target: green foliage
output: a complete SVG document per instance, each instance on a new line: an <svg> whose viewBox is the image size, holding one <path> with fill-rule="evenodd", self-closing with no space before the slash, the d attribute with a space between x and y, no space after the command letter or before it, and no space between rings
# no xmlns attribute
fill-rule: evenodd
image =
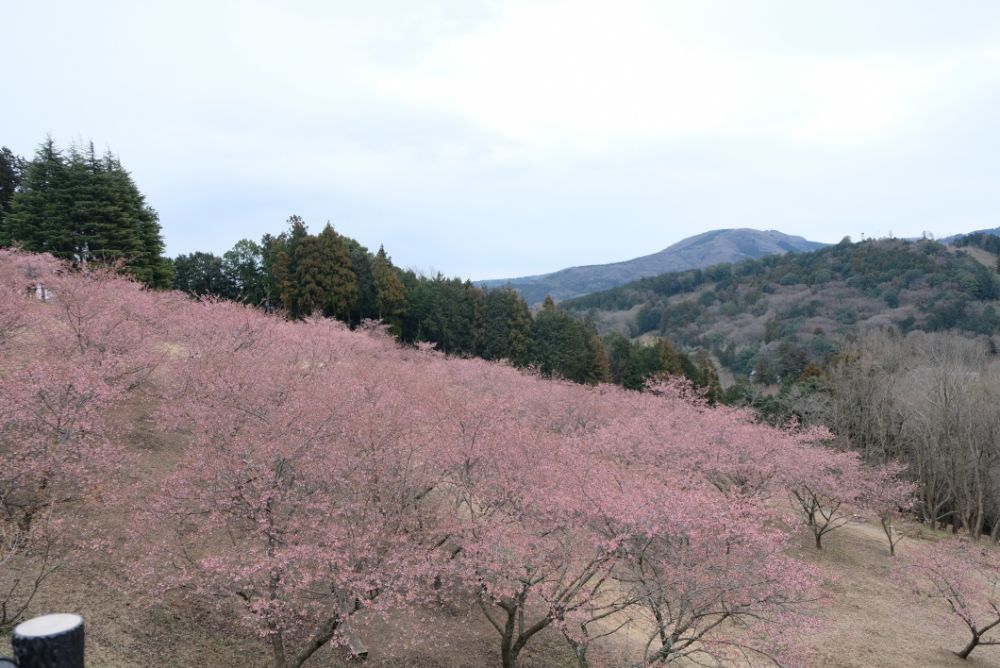
<svg viewBox="0 0 1000 668"><path fill-rule="evenodd" d="M491 360L507 359L516 366L524 366L528 363L531 349L532 323L531 315L525 302L513 288L507 286L499 289L486 291L484 298L484 335L480 345L479 353L481 357Z"/></svg>
<svg viewBox="0 0 1000 668"><path fill-rule="evenodd" d="M406 291L397 271L384 249L381 245L371 266L374 303L379 319L390 321L398 327L399 319L405 310L406 304Z"/></svg>
<svg viewBox="0 0 1000 668"><path fill-rule="evenodd" d="M697 387L705 389L707 398L711 403L721 398L721 387L716 369L708 353L703 349L699 350L694 359L673 347L667 339L661 338L651 345L638 341L631 341L620 333L614 332L605 336L603 341L610 381L628 389L642 390L650 380L675 376L685 377Z"/></svg>
<svg viewBox="0 0 1000 668"><path fill-rule="evenodd" d="M577 320L565 310L556 307L549 297L535 318L532 327L532 343L529 353L530 362L535 365L543 375L562 377L576 382L594 384L605 380L608 366L601 343L592 327Z"/></svg>
<svg viewBox="0 0 1000 668"><path fill-rule="evenodd" d="M357 279L358 295L357 302L349 320L351 324L356 325L364 319L377 319L392 323L395 323L397 319L388 314L383 318L380 313L376 300L376 287L373 273L375 259L368 249L352 238L342 236L351 260L351 267ZM398 274L398 270L393 267L393 272ZM398 324L394 325L398 331Z"/></svg>
<svg viewBox="0 0 1000 668"><path fill-rule="evenodd" d="M84 151L72 146L65 155L49 137L39 148L33 160L23 167L18 188L9 201L9 211L4 215L0 241L5 244L17 243L27 250L46 252L84 265L95 262L120 268L151 287L168 287L171 283L171 265L162 255L164 248L157 214L149 205L117 158L109 152L98 158L91 143Z"/></svg>
<svg viewBox="0 0 1000 668"><path fill-rule="evenodd" d="M413 277L411 286L407 286L407 299L406 314L402 322L402 339L412 342L432 342L438 344L438 349L449 354L473 355L477 347L477 328L483 293L469 282L457 278L447 279L439 274L431 279Z"/></svg>
<svg viewBox="0 0 1000 668"><path fill-rule="evenodd" d="M15 154L8 147L0 147L0 221L2 221L10 206L10 202L14 195L20 188L21 181L27 162L24 158Z"/></svg>
<svg viewBox="0 0 1000 668"><path fill-rule="evenodd" d="M171 288L199 296L206 295L213 295L231 298L236 296L236 289L225 270L223 259L211 253L199 252L186 255L180 255L173 260L174 275Z"/></svg>
<svg viewBox="0 0 1000 668"><path fill-rule="evenodd" d="M637 314L629 327L634 336L655 330L689 349L707 345L722 363L743 379L753 370L755 380L789 382L789 375L809 362L822 363L861 322L891 309L898 328L931 330L950 329L983 334L995 334L998 308L985 308L1000 297L1000 284L994 271L965 254L949 252L937 242L889 239L855 244L847 240L814 252L773 256L695 271L678 272L636 281L622 287L563 303L570 312L581 313L597 308L605 312L635 310ZM996 237L974 234L967 243L1000 251ZM828 333L815 335L816 320L823 324ZM652 326L659 315L659 328Z"/></svg>
<svg viewBox="0 0 1000 668"><path fill-rule="evenodd" d="M230 288L234 293L234 298L246 303L254 305L260 305L266 302L266 284L263 269L263 247L249 239L243 239L235 243L233 248L224 254L222 260L222 270L230 283Z"/></svg>

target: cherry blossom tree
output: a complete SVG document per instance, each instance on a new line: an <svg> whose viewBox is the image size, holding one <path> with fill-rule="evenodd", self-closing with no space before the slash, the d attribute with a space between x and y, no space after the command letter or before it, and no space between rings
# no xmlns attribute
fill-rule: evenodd
<svg viewBox="0 0 1000 668"><path fill-rule="evenodd" d="M469 590L500 639L501 665L512 668L531 639L550 626L566 629L592 618L594 600L608 577L616 558L614 546L593 531L592 523L599 508L585 496L590 480L585 463L566 467L565 460L583 454L573 447L581 425L588 422L562 402L567 385L525 376L511 369L470 360L443 365L437 386L447 388L437 394L435 439L441 446L446 489L454 507L448 537L451 553L446 572L460 594Z"/></svg>
<svg viewBox="0 0 1000 668"><path fill-rule="evenodd" d="M639 660L647 664L687 660L722 663L739 656L789 665L800 664L792 634L805 626L799 605L814 596L815 571L787 556L789 541L774 494L790 488L817 540L861 512L890 518L907 496L891 486L899 470L865 468L855 456L819 446L824 434L759 425L747 412L709 405L682 383L662 382L644 393L552 381L493 362L450 359L432 351L398 346L376 325L353 332L330 320L284 321L239 304L152 293L124 279L97 273L58 273L49 259L4 251L0 258L0 287L14 304L0 304L0 396L0 511L0 565L18 590L7 597L14 617L60 559L76 548L84 508L100 509L112 495L132 517L127 541L112 547L136 564L130 584L152 604L173 596L212 612L218 625L263 641L276 668L301 667L327 644L343 642L349 620L455 596L477 604L497 634L503 668L516 668L529 644L545 629L561 631L583 668L599 641L628 622L649 632ZM168 470L146 475L124 493L111 494L129 461L118 444L113 415L128 402L143 402L176 448L157 462ZM52 290L42 302L23 289L42 275Z"/></svg>
<svg viewBox="0 0 1000 668"><path fill-rule="evenodd" d="M965 660L978 646L1000 645L1000 636L997 631L1000 626L1000 552L993 546L982 545L968 540L944 540L934 544L923 545L910 556L900 572L914 585L917 595L941 601L942 616L956 616L968 630L970 637L965 646L954 654Z"/></svg>
<svg viewBox="0 0 1000 668"><path fill-rule="evenodd" d="M85 505L109 494L128 458L111 441L105 414L124 398L122 388L109 382L88 350L65 345L69 337L58 317L59 310L53 301L66 282L58 263L50 258L5 251L0 256L0 284L12 299L4 305L4 323L18 322L17 329L6 328L5 359L0 375L0 516L0 627L7 628L18 621L48 577L83 549L85 538L94 538L95 530L82 510ZM38 301L36 291L19 291L21 285L42 282L61 287L51 292L49 301ZM131 351L114 354L115 365L131 355ZM94 345L104 345L108 338L94 335Z"/></svg>
<svg viewBox="0 0 1000 668"><path fill-rule="evenodd" d="M862 503L879 522L888 543L890 556L895 556L896 547L904 536L895 529L894 520L913 508L917 497L917 484L902 477L907 467L895 462L870 469L866 484L867 488Z"/></svg>
<svg viewBox="0 0 1000 668"><path fill-rule="evenodd" d="M180 343L186 354L176 360L175 386L162 411L163 425L188 436L188 451L135 524L134 536L152 558L137 579L160 593L174 592L215 608L223 619L236 610L235 624L269 644L275 668L299 667L326 643L341 640L345 621L362 610L381 610L412 596L417 582L429 574L433 545L425 540L424 525L430 522L436 504L426 502L436 483L437 468L423 455L429 451L418 414L410 410L408 396L421 390L392 363L372 364L356 355L342 355L350 335L333 322L288 323L231 305L207 304L195 309L187 328L191 335ZM214 327L205 327L199 316L212 312Z"/></svg>
<svg viewBox="0 0 1000 668"><path fill-rule="evenodd" d="M810 626L801 609L803 603L816 597L817 570L784 555L788 537L775 530L762 528L766 514L754 503L735 504L716 498L687 498L688 508L713 509L713 514L673 512L668 520L662 516L633 529L627 558L619 570L619 579L637 601L637 614L643 621L649 635L642 651L643 665L668 664L685 657L701 665L717 665L745 659L756 665L764 659L783 666L803 664L792 629L801 632ZM676 510L676 495L671 495Z"/></svg>

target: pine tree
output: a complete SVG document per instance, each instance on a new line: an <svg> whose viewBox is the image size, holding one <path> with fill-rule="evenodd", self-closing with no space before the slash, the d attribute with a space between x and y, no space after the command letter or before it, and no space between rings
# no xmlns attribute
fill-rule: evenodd
<svg viewBox="0 0 1000 668"><path fill-rule="evenodd" d="M73 258L81 254L83 245L79 235L73 231L69 213L72 202L68 187L69 181L67 166L61 152L50 136L38 149L33 160L29 162L24 171L19 192L15 193L10 202L10 213L5 217L4 244L16 243L28 250L52 253L60 257Z"/></svg>
<svg viewBox="0 0 1000 668"><path fill-rule="evenodd" d="M684 375L684 369L681 358L671 345L666 339L662 338L658 340L656 348L659 364L659 374L663 376L680 376Z"/></svg>
<svg viewBox="0 0 1000 668"><path fill-rule="evenodd" d="M295 268L291 302L288 314L293 318L306 317L323 308L328 299L328 294L331 288L326 265L329 260L324 254L318 237L310 235L301 241L297 246L293 260Z"/></svg>
<svg viewBox="0 0 1000 668"><path fill-rule="evenodd" d="M531 363L536 364L542 374L559 376L580 383L599 383L608 377L607 361L600 341L591 327L574 319L568 312L556 308L552 296L547 296L541 311L536 314L532 327Z"/></svg>
<svg viewBox="0 0 1000 668"><path fill-rule="evenodd" d="M23 173L27 164L24 158L15 154L8 147L1 147L0 152L0 242L3 242L3 233L4 225L3 220L9 210L11 200L15 192L19 190Z"/></svg>
<svg viewBox="0 0 1000 668"><path fill-rule="evenodd" d="M167 287L171 281L171 265L162 255L164 248L157 214L147 203L128 173L110 152L98 159L91 144L84 150L72 146L65 156L48 137L25 170L20 189L12 198L1 241L5 243L19 243L29 250L47 252L85 265L92 261L123 269L139 280L153 287Z"/></svg>
<svg viewBox="0 0 1000 668"><path fill-rule="evenodd" d="M318 237L322 256L328 273L327 283L329 287L327 298L323 305L324 315L348 321L352 310L356 307L359 297L358 280L352 266L352 260L343 237L336 233L333 227L328 222Z"/></svg>
<svg viewBox="0 0 1000 668"><path fill-rule="evenodd" d="M484 296L483 313L483 335L479 353L483 358L493 360L506 359L516 366L524 366L528 362L531 334L531 316L526 304L517 292L509 285L499 289L487 291Z"/></svg>
<svg viewBox="0 0 1000 668"><path fill-rule="evenodd" d="M367 248L352 238L342 236L351 260L351 266L357 280L358 288L358 298L350 319L351 324L358 324L361 320L378 318L378 309L376 305L376 294L373 275L373 266L374 258Z"/></svg>
<svg viewBox="0 0 1000 668"><path fill-rule="evenodd" d="M328 223L319 235L299 236L291 256L293 271L289 315L294 318L304 317L319 311L326 316L347 320L358 299L357 279L352 268L351 258L343 240ZM297 233L294 227L291 238L296 239Z"/></svg>
<svg viewBox="0 0 1000 668"><path fill-rule="evenodd" d="M714 404L722 398L723 393L717 370L709 354L705 349L700 349L696 356L696 361L700 377L700 383L705 389L705 397L710 403Z"/></svg>
<svg viewBox="0 0 1000 668"><path fill-rule="evenodd" d="M398 327L398 321L406 307L406 291L396 269L381 244L379 250L374 259L371 269L375 295L375 303L379 319L388 322L395 327Z"/></svg>

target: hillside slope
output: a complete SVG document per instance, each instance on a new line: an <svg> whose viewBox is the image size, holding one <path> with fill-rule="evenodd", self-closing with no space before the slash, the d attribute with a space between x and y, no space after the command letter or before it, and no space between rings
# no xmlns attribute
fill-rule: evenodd
<svg viewBox="0 0 1000 668"><path fill-rule="evenodd" d="M772 230L764 231L749 229L725 229L710 231L687 238L656 253L616 263L572 267L548 274L508 279L496 279L478 282L481 287L494 288L510 284L531 305L542 302L547 294L560 301L619 286L641 278L672 272L790 252L810 251L823 247L823 244Z"/></svg>
<svg viewBox="0 0 1000 668"><path fill-rule="evenodd" d="M704 648L719 652L718 666L769 665L741 649L769 640L772 627L802 650L789 653L800 667L998 665L997 647L983 647L965 664L947 654L965 637L953 618L940 619L941 600L914 606L911 590L893 578L878 528L858 523L830 535L819 552L807 527L784 513L789 486L824 461L845 465L845 458L813 445L812 436L768 428L742 413L663 393L639 393L550 381L501 365L402 347L377 330L350 331L329 320L292 322L228 302L191 302L178 293L155 293L108 274L67 272L50 258L0 251L0 423L7 485L26 491L7 500L60 492L47 509L54 523L32 527L51 542L7 544L0 591L23 598L11 584L53 554L60 565L25 603L28 616L57 610L80 612L87 621L89 666L349 666L346 638L356 635L369 647L369 667L476 668L501 665L499 628L486 619L507 587L540 584L523 573L546 573L545 586L520 590L527 617L552 614L549 584L597 581L598 595L582 594L574 621L591 619L624 582L636 586L649 561L677 575L621 599L617 611L638 626L652 617L634 597L641 592L683 593L683 605L701 605ZM521 668L579 667L555 617L508 666ZM595 638L590 666L609 668L637 665L647 648L625 633ZM341 636L323 639L301 624L311 615L327 621L332 610ZM759 494L734 497L718 484L737 475L759 482ZM920 528L907 525L900 561L926 548ZM717 599L728 617L754 605L741 624L720 625ZM277 651L298 644L313 650L294 664ZM695 657L677 656L673 665L688 666ZM49 290L42 300L34 288L41 280Z"/></svg>
<svg viewBox="0 0 1000 668"><path fill-rule="evenodd" d="M801 372L809 361L820 362L849 336L862 329L890 325L904 332L954 329L973 335L991 335L1000 330L1000 283L980 249L955 249L936 242L887 239L853 244L847 241L814 252L764 258L647 278L613 289L566 302L562 306L579 314L596 312L599 327L637 336L649 333L666 336L682 346L707 348L738 377L745 377L754 371L766 378L776 379Z"/></svg>

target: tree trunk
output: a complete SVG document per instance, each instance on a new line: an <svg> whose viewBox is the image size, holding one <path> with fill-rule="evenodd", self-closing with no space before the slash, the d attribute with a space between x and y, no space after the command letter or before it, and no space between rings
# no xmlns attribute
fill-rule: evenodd
<svg viewBox="0 0 1000 668"><path fill-rule="evenodd" d="M518 652L514 645L513 640L515 632L515 626L516 608L504 610L507 614L507 619L503 631L501 641L501 659L503 668L516 668L517 656Z"/></svg>
<svg viewBox="0 0 1000 668"><path fill-rule="evenodd" d="M282 634L279 632L274 632L271 636L271 643L274 668L287 668L287 664L285 651Z"/></svg>
<svg viewBox="0 0 1000 668"><path fill-rule="evenodd" d="M974 633L972 638L966 646L965 648L958 652L955 652L956 656L962 659L967 659L970 654L980 642L980 637Z"/></svg>
<svg viewBox="0 0 1000 668"><path fill-rule="evenodd" d="M822 538L822 533L820 532L815 532L815 545L816 549L821 550L822 550L822 546L821 542Z"/></svg>

